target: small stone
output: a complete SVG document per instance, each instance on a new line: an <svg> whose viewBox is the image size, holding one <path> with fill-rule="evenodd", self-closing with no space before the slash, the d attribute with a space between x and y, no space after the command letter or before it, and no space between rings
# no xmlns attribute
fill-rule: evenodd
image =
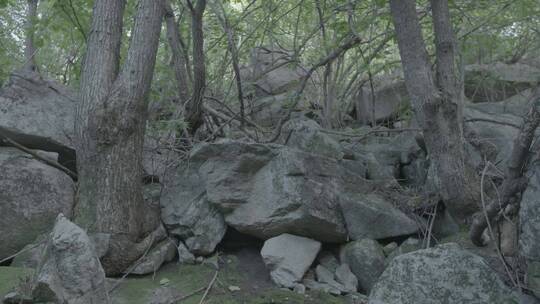
<svg viewBox="0 0 540 304"><path fill-rule="evenodd" d="M231 285L232 286L228 286L228 290L231 292L236 292L241 290L241 288L237 286Z"/></svg>
<svg viewBox="0 0 540 304"><path fill-rule="evenodd" d="M398 248L398 244L395 242L391 242L383 247L384 254L387 256L389 256L394 250Z"/></svg>
<svg viewBox="0 0 540 304"><path fill-rule="evenodd" d="M163 286L167 285L171 282L170 281L168 278L164 278L160 280L159 284Z"/></svg>
<svg viewBox="0 0 540 304"><path fill-rule="evenodd" d="M325 267L321 265L318 265L315 270L317 278L317 281L323 283L329 283L334 282L334 274L329 270Z"/></svg>
<svg viewBox="0 0 540 304"><path fill-rule="evenodd" d="M196 259L194 255L189 251L183 242L180 242L177 248L178 254L178 263L183 264L195 264Z"/></svg>
<svg viewBox="0 0 540 304"><path fill-rule="evenodd" d="M299 283L294 286L293 291L299 294L305 294L306 290L306 286L302 284L299 284Z"/></svg>
<svg viewBox="0 0 540 304"><path fill-rule="evenodd" d="M329 271L334 272L337 268L339 266L339 262L335 256L331 252L327 251L322 251L319 255L317 259L321 265L328 269Z"/></svg>

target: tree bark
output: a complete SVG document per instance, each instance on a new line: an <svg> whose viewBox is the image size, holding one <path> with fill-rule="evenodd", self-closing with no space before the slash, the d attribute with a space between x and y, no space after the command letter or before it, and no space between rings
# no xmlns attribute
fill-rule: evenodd
<svg viewBox="0 0 540 304"><path fill-rule="evenodd" d="M149 242L147 238L141 242L144 237L157 227L157 220L146 223L143 218L148 213L142 196L142 152L147 110L147 98L152 78L164 10L162 1L150 0L140 0L136 15L130 44L124 66L119 74L119 55L122 32L122 17L126 1L114 0L95 0L92 23L82 75L80 94L80 103L77 110L77 163L79 182L78 200L75 210L77 223L91 232L107 233L111 236L108 253L101 260L107 275L118 275L142 255Z"/></svg>
<svg viewBox="0 0 540 304"><path fill-rule="evenodd" d="M423 134L430 159L430 166L429 171L431 191L438 193L441 199L452 214L459 219L463 219L473 213L477 208L475 202L475 190L467 182L469 174L465 166L462 135L459 118L460 102L458 96L455 81L453 35L448 11L447 0L433 0L432 4L437 52L437 85L433 75L416 10L416 4L414 0L390 0L390 6L396 33L407 89L412 101L413 109L419 124L423 130Z"/></svg>
<svg viewBox="0 0 540 304"><path fill-rule="evenodd" d="M193 78L194 80L192 97L186 105L185 116L189 125L188 129L191 134L194 135L198 128L204 124L202 116L203 112L202 102L203 103L206 86L206 75L204 49L203 17L206 6L206 0L197 0L194 6L190 0L186 1L191 12L192 24L193 57Z"/></svg>
<svg viewBox="0 0 540 304"><path fill-rule="evenodd" d="M38 0L27 0L27 9L25 25L25 31L26 31L24 55L25 55L25 64L24 68L33 71L37 71L37 68L35 59L36 49L34 43L35 25L35 21L37 17L37 12Z"/></svg>
<svg viewBox="0 0 540 304"><path fill-rule="evenodd" d="M167 36L169 44L171 48L172 58L172 65L174 69L176 79L178 83L178 94L181 106L184 106L189 99L189 81L185 56L182 48L178 22L175 19L174 12L169 1L165 0L165 7L166 11L165 18L167 30Z"/></svg>

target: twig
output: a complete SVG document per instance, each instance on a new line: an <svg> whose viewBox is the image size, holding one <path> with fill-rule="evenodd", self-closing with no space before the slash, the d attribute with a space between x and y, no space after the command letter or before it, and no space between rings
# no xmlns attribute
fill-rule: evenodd
<svg viewBox="0 0 540 304"><path fill-rule="evenodd" d="M321 132L342 136L349 137L360 137L360 139L362 139L370 135L377 133L384 133L388 132L389 133L410 132L418 132L422 131L421 129L417 128L403 128L401 129L381 129L371 130L365 133L361 134L354 134L335 131L325 129L321 129Z"/></svg>
<svg viewBox="0 0 540 304"><path fill-rule="evenodd" d="M213 277L205 291L205 292L202 297L199 303L200 304L202 304L204 301L209 292L216 280L219 272L217 269Z"/></svg>
<svg viewBox="0 0 540 304"><path fill-rule="evenodd" d="M48 238L46 238L29 247L25 248L24 248L16 253L1 260L0 259L0 264L1 264L10 260L16 257L25 252L35 248L44 243L47 239Z"/></svg>
<svg viewBox="0 0 540 304"><path fill-rule="evenodd" d="M179 297L172 300L171 303L172 304L180 302L195 295L196 294L206 289L208 287L204 286L186 295L182 296Z"/></svg>
<svg viewBox="0 0 540 304"><path fill-rule="evenodd" d="M6 135L2 131L0 127L0 138L2 138L14 147L30 155L46 164L51 166L62 171L67 174L72 178L76 180L78 175L74 172L55 161L39 155L39 154L31 150L20 144Z"/></svg>

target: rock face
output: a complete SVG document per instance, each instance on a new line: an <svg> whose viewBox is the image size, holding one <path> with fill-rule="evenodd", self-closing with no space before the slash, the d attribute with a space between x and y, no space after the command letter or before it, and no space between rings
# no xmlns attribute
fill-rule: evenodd
<svg viewBox="0 0 540 304"><path fill-rule="evenodd" d="M527 286L534 292L536 296L540 296L540 164L537 162L529 171L529 182L527 187L522 196L520 212L519 214L521 230L519 242L520 253L527 261Z"/></svg>
<svg viewBox="0 0 540 304"><path fill-rule="evenodd" d="M35 302L41 303L46 302L74 304L101 303L109 303L106 290L105 275L93 246L85 232L62 215L59 215L49 239L43 260L37 271L36 280L32 294Z"/></svg>
<svg viewBox="0 0 540 304"><path fill-rule="evenodd" d="M7 83L0 91L0 130L13 139L29 148L55 152L59 154L59 161L68 167L75 167L73 146L76 99L75 94L66 87L55 82L42 79L37 73L27 72L14 72Z"/></svg>
<svg viewBox="0 0 540 304"><path fill-rule="evenodd" d="M270 271L271 278L277 285L289 288L294 288L297 283L301 281L305 273L309 268L315 259L321 247L321 243L310 239L289 234L284 234L270 239L265 242L261 252L262 257L265 264Z"/></svg>
<svg viewBox="0 0 540 304"><path fill-rule="evenodd" d="M369 195L355 195L341 200L341 208L346 211L344 215L349 235L352 240L360 240L365 238L374 239L380 239L416 233L418 229L417 223L384 199L376 195L367 194Z"/></svg>
<svg viewBox="0 0 540 304"><path fill-rule="evenodd" d="M161 206L161 217L169 232L171 234L183 240L188 248L191 252L200 255L207 255L212 253L225 234L227 227L221 214L213 206L209 204L205 188L206 182L200 174L198 170L201 164L197 162L190 162L175 169L175 173L173 177L164 181L164 184L160 202Z"/></svg>
<svg viewBox="0 0 540 304"><path fill-rule="evenodd" d="M56 216L60 213L71 215L74 196L74 185L72 180L64 173L41 162L36 160L24 153L12 148L0 148L0 207L0 260L17 252L27 245L33 242L39 235L48 232L52 229Z"/></svg>
<svg viewBox="0 0 540 304"><path fill-rule="evenodd" d="M405 109L410 103L404 80L389 80L381 81L379 85L374 89L374 94L372 94L371 90L366 88L362 89L357 104L359 111L356 112L360 114L359 120L366 124L374 119L375 121L388 120L394 118L398 115L400 110ZM375 101L373 104L373 98Z"/></svg>
<svg viewBox="0 0 540 304"><path fill-rule="evenodd" d="M164 263L172 261L176 255L177 251L177 246L175 242L171 240L167 239L155 245L142 260L130 273L141 275L153 273L159 269Z"/></svg>
<svg viewBox="0 0 540 304"><path fill-rule="evenodd" d="M518 299L490 268L483 259L461 248L456 244L451 243L428 249L417 251L402 255L394 259L389 266L383 273L369 295L369 304L415 304L419 303L446 304L498 304L519 303Z"/></svg>
<svg viewBox="0 0 540 304"><path fill-rule="evenodd" d="M385 268L385 257L382 247L376 241L369 239L363 239L363 240L351 242L346 245L341 249L340 256L341 262L349 265L352 272L358 279L359 290L369 293L375 283Z"/></svg>

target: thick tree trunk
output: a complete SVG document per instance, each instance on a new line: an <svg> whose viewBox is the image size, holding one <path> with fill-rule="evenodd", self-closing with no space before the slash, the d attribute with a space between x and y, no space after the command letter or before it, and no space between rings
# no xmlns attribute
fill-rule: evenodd
<svg viewBox="0 0 540 304"><path fill-rule="evenodd" d="M94 7L93 20L81 80L80 103L77 112L77 164L79 180L79 194L76 209L76 220L78 224L93 232L110 234L111 238L108 251L102 262L108 275L119 274L144 253L145 247L151 243L147 240L140 242L145 235L156 228L157 221L147 223L142 219L148 212L145 208L142 192L142 151L147 109L146 98L150 87L158 44L163 12L162 1L150 0L140 0L126 60L119 75L118 73L120 42L122 34L122 17L126 1L114 0L96 0Z"/></svg>
<svg viewBox="0 0 540 304"><path fill-rule="evenodd" d="M437 87L422 35L414 0L391 0L390 5L403 67L407 89L412 101L413 109L419 124L422 128L430 159L430 167L429 171L431 191L438 192L442 200L453 215L461 219L473 213L477 208L475 201L475 191L467 182L469 174L464 162L463 141L459 118L460 103L459 96L456 92L454 61L454 48L453 37L446 0L433 0L432 4L434 21L437 51Z"/></svg>
<svg viewBox="0 0 540 304"><path fill-rule="evenodd" d="M193 90L192 97L186 105L185 116L189 126L189 130L192 135L203 125L203 103L206 84L206 75L204 49L203 17L206 6L206 0L199 0L193 5L190 0L187 0L188 5L191 12L192 24L193 56L193 83Z"/></svg>
<svg viewBox="0 0 540 304"><path fill-rule="evenodd" d="M26 34L25 41L25 47L24 51L25 59L25 68L36 72L37 68L35 60L36 49L34 44L35 22L37 16L37 12L38 0L27 0L27 9L25 27Z"/></svg>

